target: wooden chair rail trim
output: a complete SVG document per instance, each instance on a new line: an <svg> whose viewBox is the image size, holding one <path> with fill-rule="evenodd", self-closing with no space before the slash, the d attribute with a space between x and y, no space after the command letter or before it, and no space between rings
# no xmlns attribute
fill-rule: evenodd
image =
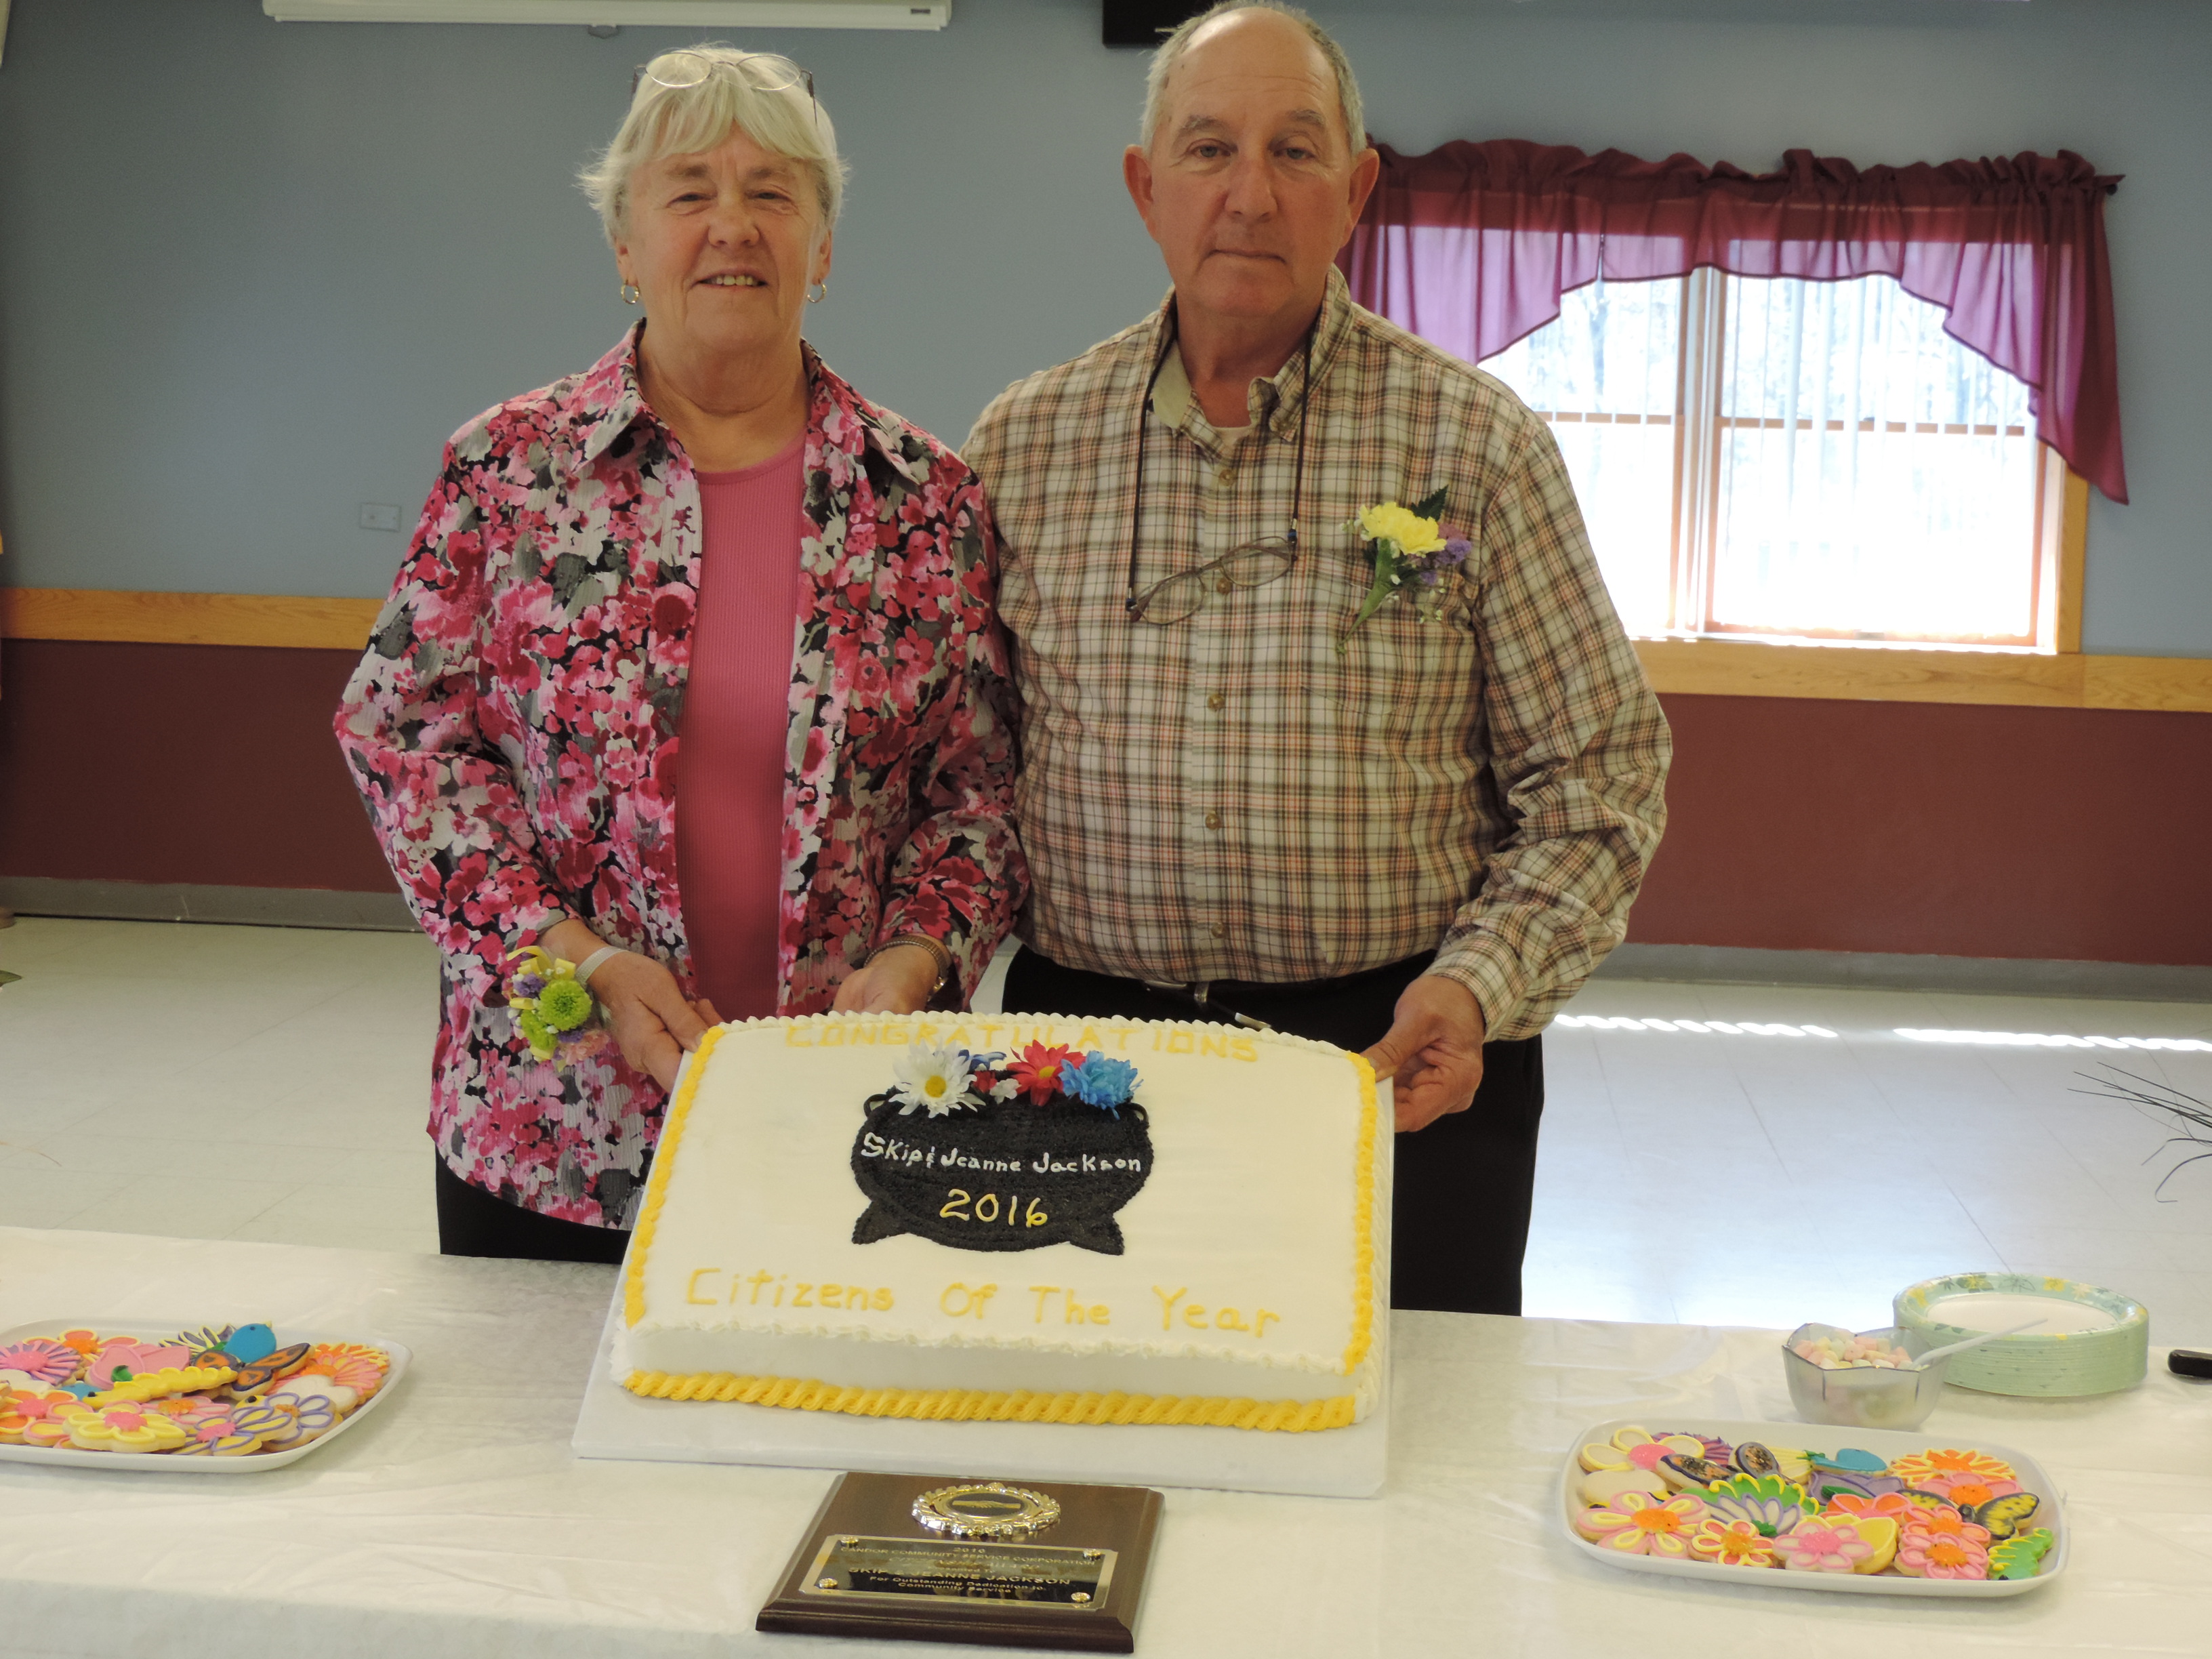
<svg viewBox="0 0 2212 1659"><path fill-rule="evenodd" d="M1777 644L1759 641L1639 640L1637 651L1655 688L1664 694L1970 703L2212 713L2212 659ZM374 599L0 587L0 638L354 650L363 647L381 604Z"/></svg>
<svg viewBox="0 0 2212 1659"><path fill-rule="evenodd" d="M357 651L364 647L381 603L376 599L183 592L0 587L0 638L327 649Z"/></svg>

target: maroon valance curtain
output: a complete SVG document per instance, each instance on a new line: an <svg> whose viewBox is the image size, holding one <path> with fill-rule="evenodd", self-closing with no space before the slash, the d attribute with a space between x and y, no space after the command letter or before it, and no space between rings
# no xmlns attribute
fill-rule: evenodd
<svg viewBox="0 0 2212 1659"><path fill-rule="evenodd" d="M2039 436L2115 501L2125 501L2104 203L2118 183L2072 153L1866 168L1793 149L1779 172L1755 176L1725 162L1708 167L1681 154L1655 163L1624 153L1504 140L1455 143L1410 158L1382 145L1380 182L1340 261L1360 302L1472 362L1494 354L1559 315L1562 294L1595 280L1669 278L1706 266L1740 276L1834 281L1880 274L1948 313L1947 332L2033 387Z"/></svg>

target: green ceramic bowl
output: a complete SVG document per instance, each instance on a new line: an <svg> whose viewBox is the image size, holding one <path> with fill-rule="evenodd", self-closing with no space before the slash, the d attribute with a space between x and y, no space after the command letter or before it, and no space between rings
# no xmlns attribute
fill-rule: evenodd
<svg viewBox="0 0 2212 1659"><path fill-rule="evenodd" d="M1982 1292L2085 1305L2112 1316L2113 1324L2092 1330L2053 1333L2031 1332L1996 1340L1954 1357L1948 1363L1947 1382L1982 1392L2022 1396L2073 1396L2104 1394L2131 1388L2143 1381L2148 1370L2148 1311L2142 1304L2118 1292L2063 1279L2001 1273L1967 1273L1925 1280L1897 1294L1893 1304L1896 1326L1917 1335L1927 1348L1964 1340L1978 1332L1930 1319L1927 1310L1950 1297Z"/></svg>

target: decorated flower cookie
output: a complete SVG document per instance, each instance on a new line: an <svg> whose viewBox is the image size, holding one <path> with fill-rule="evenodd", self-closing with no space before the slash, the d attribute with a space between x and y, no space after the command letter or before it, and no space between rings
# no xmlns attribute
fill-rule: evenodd
<svg viewBox="0 0 2212 1659"><path fill-rule="evenodd" d="M2000 1498L2021 1492L2021 1486L2015 1480L1987 1480L1967 1474L1931 1477L1924 1490L1936 1493L1963 1512L1976 1510Z"/></svg>
<svg viewBox="0 0 2212 1659"><path fill-rule="evenodd" d="M190 1366L191 1352L183 1346L156 1345L124 1341L103 1346L97 1355L88 1362L82 1379L93 1384L96 1391L104 1391L114 1386L118 1370L134 1377Z"/></svg>
<svg viewBox="0 0 2212 1659"><path fill-rule="evenodd" d="M1850 1522L1883 1517L1901 1525L1918 1510L1902 1492L1884 1493L1872 1498L1855 1492L1839 1492L1832 1497L1822 1511L1823 1516Z"/></svg>
<svg viewBox="0 0 2212 1659"><path fill-rule="evenodd" d="M1576 1525L1584 1536L1602 1547L1623 1553L1686 1559L1695 1529L1707 1518L1706 1506L1699 1498L1685 1492L1662 1500L1641 1492L1624 1492L1607 1504L1588 1509L1577 1517Z"/></svg>
<svg viewBox="0 0 2212 1659"><path fill-rule="evenodd" d="M1939 1493L1907 1486L1901 1489L1897 1495L1916 1509L1931 1510L1954 1509L1958 1507Z"/></svg>
<svg viewBox="0 0 2212 1659"><path fill-rule="evenodd" d="M261 1449L264 1443L290 1434L295 1424L295 1413L287 1407L277 1405L240 1405L199 1418L188 1425L193 1444L179 1448L179 1452L218 1456L249 1455Z"/></svg>
<svg viewBox="0 0 2212 1659"><path fill-rule="evenodd" d="M1631 1468L1618 1470L1599 1470L1583 1474L1578 1484L1578 1492L1585 1504L1603 1504L1624 1492L1639 1492L1653 1497L1667 1497L1674 1489L1656 1472Z"/></svg>
<svg viewBox="0 0 2212 1659"><path fill-rule="evenodd" d="M1724 1440L1715 1437L1701 1435L1692 1435L1701 1441L1705 1449L1701 1455L1708 1462L1721 1465L1729 1473L1737 1472L1735 1458L1735 1449Z"/></svg>
<svg viewBox="0 0 2212 1659"><path fill-rule="evenodd" d="M1921 1509L1904 1521L1900 1549L1916 1534L1933 1539L1952 1538L1985 1547L1991 1540L1989 1530L1963 1516L1960 1510L1947 1504L1930 1509Z"/></svg>
<svg viewBox="0 0 2212 1659"><path fill-rule="evenodd" d="M58 1409L50 1415L31 1420L24 1426L21 1443L27 1446L51 1448L69 1446L71 1443L70 1425L61 1410ZM73 1409L82 1409L82 1403L72 1395Z"/></svg>
<svg viewBox="0 0 2212 1659"><path fill-rule="evenodd" d="M65 1431L51 1438L34 1437L29 1431L40 1424L58 1425L58 1412L77 1408L81 1403L77 1396L63 1390L10 1391L0 1402L0 1443L54 1443L56 1438L65 1438Z"/></svg>
<svg viewBox="0 0 2212 1659"><path fill-rule="evenodd" d="M1849 1492L1869 1498L1904 1490L1905 1484L1899 1477L1824 1468L1816 1463L1806 1480L1806 1488L1819 1505L1825 1506L1837 1496Z"/></svg>
<svg viewBox="0 0 2212 1659"><path fill-rule="evenodd" d="M1772 1538L1762 1534L1749 1521L1708 1519L1692 1534L1689 1546L1694 1558L1720 1565L1772 1568L1778 1565Z"/></svg>
<svg viewBox="0 0 2212 1659"><path fill-rule="evenodd" d="M1609 1444L1586 1443L1578 1454L1583 1468L1591 1471L1632 1468L1655 1471L1662 1457L1672 1455L1703 1456L1705 1448L1702 1439L1685 1434L1671 1434L1656 1437L1641 1427L1632 1425L1617 1430Z"/></svg>
<svg viewBox="0 0 2212 1659"><path fill-rule="evenodd" d="M1848 1527L1871 1548L1871 1553L1854 1562L1854 1571L1864 1575L1878 1574L1892 1565L1901 1538L1900 1525L1895 1519L1885 1516L1869 1516L1846 1522L1825 1515L1811 1524L1832 1528Z"/></svg>
<svg viewBox="0 0 2212 1659"><path fill-rule="evenodd" d="M1906 1576L1938 1579L1984 1580L1989 1576L1990 1560L1986 1547L1986 1534L1979 1540L1962 1535L1937 1535L1915 1527L1901 1536L1894 1564L1899 1572Z"/></svg>
<svg viewBox="0 0 2212 1659"><path fill-rule="evenodd" d="M194 1419L222 1413L229 1409L234 1403L210 1393L191 1393L157 1399L146 1402L149 1409L173 1417L189 1425Z"/></svg>
<svg viewBox="0 0 2212 1659"><path fill-rule="evenodd" d="M286 1431L271 1436L264 1443L266 1450L287 1450L317 1439L334 1427L343 1415L329 1399L319 1396L310 1396L296 1402L270 1401L270 1405L292 1412L293 1421Z"/></svg>
<svg viewBox="0 0 2212 1659"><path fill-rule="evenodd" d="M74 1380L84 1357L76 1349L54 1339L33 1338L0 1347L0 1370L19 1371L40 1385L51 1386Z"/></svg>
<svg viewBox="0 0 2212 1659"><path fill-rule="evenodd" d="M289 1401L297 1405L317 1396L328 1401L341 1417L349 1413L358 1405L360 1397L357 1390L340 1384L324 1374L303 1372L287 1377L270 1389L263 1397L269 1401Z"/></svg>
<svg viewBox="0 0 2212 1659"><path fill-rule="evenodd" d="M382 1384L390 1365L390 1357L384 1350L354 1343L331 1343L313 1346L303 1362L302 1370L322 1373L339 1385L353 1389L363 1399L374 1393Z"/></svg>
<svg viewBox="0 0 2212 1659"><path fill-rule="evenodd" d="M77 1406L64 1417L69 1443L83 1449L117 1452L162 1452L182 1443L188 1436L184 1427L173 1418L147 1411L134 1402L95 1408Z"/></svg>
<svg viewBox="0 0 2212 1659"><path fill-rule="evenodd" d="M1988 1553L1988 1577L1997 1579L2019 1579L2033 1577L2040 1571L2042 1560L2052 1545L2054 1536L2049 1529L2039 1528L2018 1533L1992 1545Z"/></svg>
<svg viewBox="0 0 2212 1659"><path fill-rule="evenodd" d="M1858 1571L1858 1564L1874 1556L1875 1544L1861 1536L1856 1523L1810 1520L1773 1539L1773 1548L1787 1570L1844 1573Z"/></svg>
<svg viewBox="0 0 2212 1659"><path fill-rule="evenodd" d="M2002 1461L1973 1449L1931 1449L1926 1451L1902 1455L1890 1463L1887 1472L1905 1480L1908 1485L1928 1490L1943 1490L1942 1481L1964 1474L1985 1481L2008 1481L2017 1479L2013 1467Z"/></svg>
<svg viewBox="0 0 2212 1659"><path fill-rule="evenodd" d="M1801 1487L1774 1477L1741 1474L1716 1483L1703 1496L1713 1516L1723 1521L1744 1520L1765 1536L1771 1538L1796 1528L1815 1513L1815 1505Z"/></svg>

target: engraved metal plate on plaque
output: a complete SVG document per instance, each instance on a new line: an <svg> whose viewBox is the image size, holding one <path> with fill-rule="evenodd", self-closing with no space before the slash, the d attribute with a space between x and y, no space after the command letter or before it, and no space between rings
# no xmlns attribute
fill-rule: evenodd
<svg viewBox="0 0 2212 1659"><path fill-rule="evenodd" d="M800 1589L808 1595L864 1596L874 1601L940 1601L947 1598L1055 1604L1073 1609L1095 1610L1104 1605L1118 1553L1109 1550L938 1538L916 1539L844 1534L825 1540Z"/></svg>

